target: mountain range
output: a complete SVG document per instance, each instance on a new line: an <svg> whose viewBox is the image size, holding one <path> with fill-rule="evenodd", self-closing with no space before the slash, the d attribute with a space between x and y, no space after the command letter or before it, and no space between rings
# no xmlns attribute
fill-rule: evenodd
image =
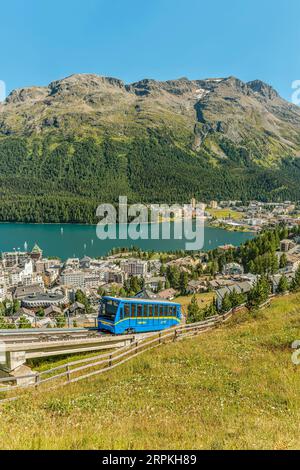
<svg viewBox="0 0 300 470"><path fill-rule="evenodd" d="M193 80L183 78L163 82L149 79L127 85L118 79L89 74L77 74L51 83L45 87L32 87L14 90L0 106L0 220L46 222L95 222L95 207L102 202L117 202L119 195L127 195L130 202L188 202L191 197L204 201L212 199L300 200L300 108L286 101L269 85L259 80L246 83L234 77Z"/></svg>

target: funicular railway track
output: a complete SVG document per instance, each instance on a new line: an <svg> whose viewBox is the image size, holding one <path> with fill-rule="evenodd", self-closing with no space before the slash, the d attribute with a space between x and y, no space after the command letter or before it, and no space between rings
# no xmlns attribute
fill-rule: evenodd
<svg viewBox="0 0 300 470"><path fill-rule="evenodd" d="M50 329L37 329L15 330L2 330L0 333L0 341L6 344L27 343L32 343L36 342L49 341L68 340L78 338L76 339L94 338L98 336L103 334L95 329L79 328L66 328L60 329L52 328Z"/></svg>
<svg viewBox="0 0 300 470"><path fill-rule="evenodd" d="M215 316L201 322L187 325L182 325L158 332L140 335L112 335L115 339L127 338L127 344L112 351L107 352L100 355L75 361L38 373L33 373L17 378L26 381L19 384L16 379L9 377L0 380L0 403L16 399L19 395L12 396L10 392L14 392L18 389L42 387L44 385L50 386L54 388L83 380L113 369L125 363L138 355L167 343L190 337L207 332L217 327L228 320L233 314L238 312L240 307L223 315ZM3 393L9 394L3 397Z"/></svg>
<svg viewBox="0 0 300 470"><path fill-rule="evenodd" d="M107 351L119 349L143 338L147 334L134 334L114 335L101 332L97 330L89 329L50 329L45 330L38 330L14 331L8 330L0 332L0 390L2 389L1 382L8 379L15 380L17 384L22 382L23 371L27 361L32 359L74 354Z"/></svg>

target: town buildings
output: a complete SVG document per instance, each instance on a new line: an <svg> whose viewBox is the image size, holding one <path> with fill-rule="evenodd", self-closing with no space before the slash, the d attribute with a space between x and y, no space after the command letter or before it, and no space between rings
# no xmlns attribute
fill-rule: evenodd
<svg viewBox="0 0 300 470"><path fill-rule="evenodd" d="M53 318L61 312L68 312L72 315L83 314L86 308L84 304L78 301L78 289L87 297L93 315L96 316L100 297L104 293L115 295L124 295L124 288L127 295L137 295L141 297L171 300L180 294L198 294L208 291L214 291L220 307L225 294L234 290L238 293L247 293L257 280L257 275L245 272L243 266L235 261L237 258L233 256L234 246L226 244L218 247L217 251L222 259L215 269L209 270L211 261L207 253L186 256L182 253L167 254L166 257L154 255L150 261L144 253L120 253L98 259L85 256L81 258L71 258L63 262L61 260L44 258L42 250L36 244L30 252L3 252L0 262L0 302L7 301L21 305L21 309L16 312L16 321L21 311L30 319L40 309L45 309L46 316ZM231 208L243 215L241 220L263 225L273 225L284 220L295 225L297 220L295 216L298 207L287 202L279 205L251 202L248 206L236 205L233 200ZM291 280L300 264L300 237L293 237L291 231L287 231L285 240L281 240L279 248L276 252L279 268L270 278L273 292L275 293L282 274ZM169 282L173 272L177 275L177 282ZM217 211L223 205L219 202ZM131 284L135 286L133 290Z"/></svg>
<svg viewBox="0 0 300 470"><path fill-rule="evenodd" d="M145 261L140 260L136 259L129 259L127 260L122 260L120 264L120 268L127 274L130 276L146 276L148 268L147 267L147 262Z"/></svg>

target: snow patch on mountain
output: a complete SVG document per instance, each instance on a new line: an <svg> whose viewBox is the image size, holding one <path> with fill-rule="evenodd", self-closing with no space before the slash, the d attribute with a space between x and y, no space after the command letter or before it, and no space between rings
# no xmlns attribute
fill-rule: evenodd
<svg viewBox="0 0 300 470"><path fill-rule="evenodd" d="M196 90L196 99L200 100L201 99L205 96L210 93L209 90L205 90L205 89L200 88Z"/></svg>

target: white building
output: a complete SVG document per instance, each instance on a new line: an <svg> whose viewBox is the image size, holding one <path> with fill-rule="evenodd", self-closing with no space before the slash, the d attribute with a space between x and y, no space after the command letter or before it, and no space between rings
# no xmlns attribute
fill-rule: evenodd
<svg viewBox="0 0 300 470"><path fill-rule="evenodd" d="M60 284L63 285L75 287L79 288L84 287L85 274L81 271L71 270L64 270L60 277Z"/></svg>
<svg viewBox="0 0 300 470"><path fill-rule="evenodd" d="M84 287L87 288L98 288L100 284L100 277L99 273L95 272L90 272L92 273L84 273Z"/></svg>
<svg viewBox="0 0 300 470"><path fill-rule="evenodd" d="M4 284L0 284L0 302L2 302L7 296L7 292L6 285Z"/></svg>
<svg viewBox="0 0 300 470"><path fill-rule="evenodd" d="M10 287L21 285L27 286L35 284L39 284L42 288L44 285L43 279L40 274L33 271L33 264L32 260L28 260L30 261L25 261L24 268L19 267L9 268L4 272L5 284ZM1 279L0 282L1 284Z"/></svg>
<svg viewBox="0 0 300 470"><path fill-rule="evenodd" d="M57 306L64 305L68 303L68 295L64 292L52 292L48 293L41 293L33 294L23 298L21 302L22 306L29 308L36 308L43 307L43 308L51 306Z"/></svg>
<svg viewBox="0 0 300 470"><path fill-rule="evenodd" d="M79 269L78 268L80 263L79 258L68 258L65 263L65 268Z"/></svg>
<svg viewBox="0 0 300 470"><path fill-rule="evenodd" d="M29 257L28 252L23 252L16 251L12 252L3 252L2 254L2 258L4 267L11 267L23 265Z"/></svg>
<svg viewBox="0 0 300 470"><path fill-rule="evenodd" d="M224 265L222 272L226 275L242 275L244 272L243 266L238 263L234 262L232 262Z"/></svg>
<svg viewBox="0 0 300 470"><path fill-rule="evenodd" d="M113 283L113 282L122 284L127 277L127 276L120 268L110 269L109 268L104 271L102 271L100 276L100 280L106 283Z"/></svg>
<svg viewBox="0 0 300 470"><path fill-rule="evenodd" d="M122 270L127 274L130 276L142 276L142 277L146 276L148 269L148 265L146 261L139 260L135 259L127 259L129 260L125 260L121 261L120 266L121 270Z"/></svg>

